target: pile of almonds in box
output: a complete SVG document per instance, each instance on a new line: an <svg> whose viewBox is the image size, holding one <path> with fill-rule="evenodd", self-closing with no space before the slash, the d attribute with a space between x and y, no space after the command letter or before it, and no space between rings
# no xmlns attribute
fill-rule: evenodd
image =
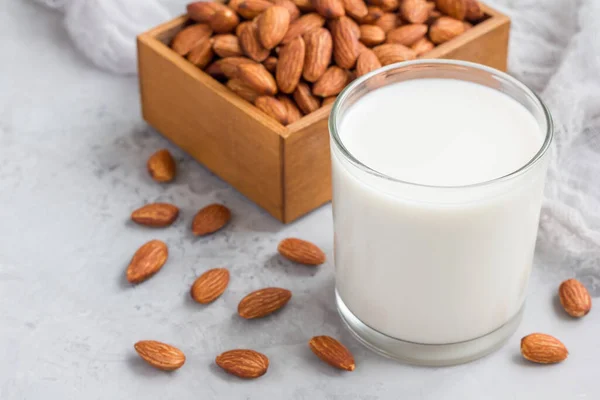
<svg viewBox="0 0 600 400"><path fill-rule="evenodd" d="M239 301L237 313L241 318L250 319L265 317L283 308L291 300L292 292L284 288L268 287L249 293ZM245 379L258 378L267 372L270 360L266 355L251 349L233 349L216 356L215 363L228 373ZM168 247L163 241L151 240L139 248L134 255L127 269L126 276L129 282L138 284L158 273L168 259ZM557 363L566 359L569 354L564 344L552 336L541 333L533 333L521 339L521 353L524 358L533 362L543 364ZM153 367L168 371L179 369L186 362L186 356L181 350L171 345L152 340L144 340L136 343L134 347L140 357ZM314 354L333 367L348 371L355 370L355 361L351 352L337 340L329 336L320 335L310 339L308 345ZM196 279L190 290L191 297L200 304L208 304L218 299L225 292L231 276L226 268L214 268L205 272ZM584 317L591 309L591 296L579 280L569 279L560 284L558 296L565 311L572 317ZM310 266L316 266L325 263L325 255L319 247L304 240L288 237L279 243L278 252L291 261ZM200 209L191 223L191 231L198 236L212 234L226 226L232 216L228 207L218 204L213 204ZM174 223L180 213L177 206L166 203L152 203L135 210L130 217L135 223L150 227L166 227ZM168 150L160 150L149 158L147 165L150 174L157 182L168 182L174 179L177 165Z"/></svg>
<svg viewBox="0 0 600 400"><path fill-rule="evenodd" d="M231 0L226 4L211 2L196 2L188 4L187 13L193 24L186 27L175 36L171 44L173 50L215 78L224 82L229 89L284 125L290 124L333 101L338 93L352 80L382 66L424 56L436 46L454 38L485 18L477 0L366 0L312 0Z"/></svg>

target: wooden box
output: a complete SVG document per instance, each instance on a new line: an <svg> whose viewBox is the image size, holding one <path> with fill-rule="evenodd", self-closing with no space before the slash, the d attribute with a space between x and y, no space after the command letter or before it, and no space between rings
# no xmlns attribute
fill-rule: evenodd
<svg viewBox="0 0 600 400"><path fill-rule="evenodd" d="M283 126L229 90L223 85L171 50L168 45L173 37L187 23L187 17L182 16L138 36L139 75L143 116L147 122L193 157L282 222L288 223L331 200L331 172L327 121L331 106L324 107L287 126ZM421 58L448 58L476 62L506 71L507 53L510 21L507 17L488 7L483 6L488 18L460 36L435 48Z"/></svg>

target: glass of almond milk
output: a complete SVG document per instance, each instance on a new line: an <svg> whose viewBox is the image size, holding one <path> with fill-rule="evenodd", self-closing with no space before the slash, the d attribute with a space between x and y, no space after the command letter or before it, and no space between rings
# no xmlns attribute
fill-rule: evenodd
<svg viewBox="0 0 600 400"><path fill-rule="evenodd" d="M355 80L338 96L329 120L331 138L337 308L348 327L361 342L381 354L411 363L436 366L462 363L481 357L498 348L516 329L520 321L533 258L544 184L553 133L551 117L541 100L527 87L507 74L478 64L445 60L423 60L387 66Z"/></svg>

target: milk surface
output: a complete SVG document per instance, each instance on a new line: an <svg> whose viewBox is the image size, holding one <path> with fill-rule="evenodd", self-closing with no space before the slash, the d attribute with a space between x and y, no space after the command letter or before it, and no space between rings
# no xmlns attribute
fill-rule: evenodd
<svg viewBox="0 0 600 400"><path fill-rule="evenodd" d="M522 307L533 258L547 159L540 160L528 172L498 183L458 189L450 186L472 185L504 176L523 167L541 148L545 134L532 114L515 100L495 90L473 83L447 79L419 79L389 85L363 96L341 116L339 135L343 144L354 157L370 168L402 181L446 187L423 187L395 182L376 176L354 165L332 144L333 189L335 237L336 288L342 300L354 315L371 328L394 338L416 343L445 344L471 340L490 333L515 316Z"/></svg>

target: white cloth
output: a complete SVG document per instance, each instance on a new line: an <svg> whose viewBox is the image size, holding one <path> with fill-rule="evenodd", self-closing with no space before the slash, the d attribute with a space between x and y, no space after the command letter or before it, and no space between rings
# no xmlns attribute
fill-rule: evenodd
<svg viewBox="0 0 600 400"><path fill-rule="evenodd" d="M512 18L509 66L510 72L538 92L551 110L556 128L553 160L550 167L545 202L540 225L539 250L569 264L568 269L593 271L600 280L600 32L597 21L600 10L600 0L490 0L491 5L503 11ZM92 62L103 69L122 74L134 74L136 70L135 35L184 11L187 0L35 0L65 13L65 25L75 44Z"/></svg>

